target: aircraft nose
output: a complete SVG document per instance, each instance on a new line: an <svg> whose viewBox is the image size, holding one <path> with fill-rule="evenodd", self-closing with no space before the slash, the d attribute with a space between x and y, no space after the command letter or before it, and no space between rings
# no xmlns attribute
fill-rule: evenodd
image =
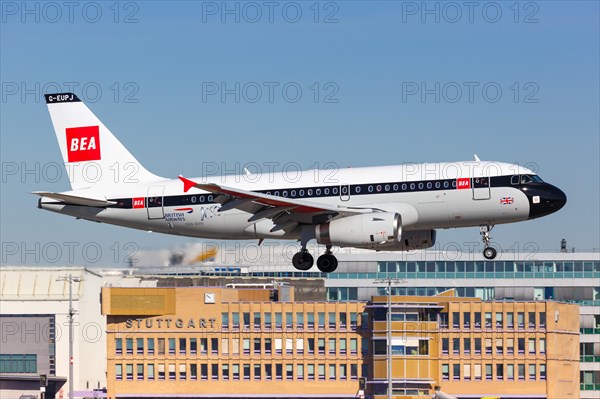
<svg viewBox="0 0 600 399"><path fill-rule="evenodd" d="M561 190L559 188L547 183L544 183L537 187L527 187L524 191L528 197L530 205L529 219L533 219L548 215L558 211L566 204L567 200L566 194Z"/></svg>

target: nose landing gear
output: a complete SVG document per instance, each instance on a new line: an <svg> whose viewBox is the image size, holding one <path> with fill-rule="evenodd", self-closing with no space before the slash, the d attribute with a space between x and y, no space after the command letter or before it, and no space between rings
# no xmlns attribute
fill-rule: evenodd
<svg viewBox="0 0 600 399"><path fill-rule="evenodd" d="M491 240L489 233L492 230L493 226L485 225L480 227L480 232L484 246L483 255L486 259L491 260L497 257L497 250L490 246Z"/></svg>

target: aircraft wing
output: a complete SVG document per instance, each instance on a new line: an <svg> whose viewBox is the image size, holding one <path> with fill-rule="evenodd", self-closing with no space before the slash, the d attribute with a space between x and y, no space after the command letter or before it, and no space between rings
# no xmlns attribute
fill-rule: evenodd
<svg viewBox="0 0 600 399"><path fill-rule="evenodd" d="M240 209L254 214L247 220L251 222L263 219L272 219L278 225L286 227L296 227L299 223L308 224L321 223L328 220L374 211L373 209L353 208L316 203L299 199L294 199L223 186L211 183L207 184L197 183L182 176L178 177L184 184L184 193L192 188L196 188L219 195L216 201L222 203L221 212L231 209Z"/></svg>

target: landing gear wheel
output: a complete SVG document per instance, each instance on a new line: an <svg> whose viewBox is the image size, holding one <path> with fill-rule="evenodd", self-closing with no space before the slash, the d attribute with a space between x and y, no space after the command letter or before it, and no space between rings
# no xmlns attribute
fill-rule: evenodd
<svg viewBox="0 0 600 399"><path fill-rule="evenodd" d="M317 260L317 266L320 271L324 273L330 273L336 270L338 265L338 262L336 257L335 256L331 254L325 253L325 254L320 256Z"/></svg>
<svg viewBox="0 0 600 399"><path fill-rule="evenodd" d="M495 248L491 247L486 247L483 251L483 255L486 259L491 260L497 257L497 251Z"/></svg>
<svg viewBox="0 0 600 399"><path fill-rule="evenodd" d="M309 253L305 251L297 252L293 257L292 262L294 267L299 270L303 271L307 271L313 266L314 262L313 256Z"/></svg>

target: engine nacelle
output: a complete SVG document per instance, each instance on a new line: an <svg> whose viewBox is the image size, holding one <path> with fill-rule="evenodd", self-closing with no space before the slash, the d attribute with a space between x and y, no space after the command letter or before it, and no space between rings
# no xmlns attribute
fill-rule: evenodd
<svg viewBox="0 0 600 399"><path fill-rule="evenodd" d="M401 214L389 212L374 212L365 214L355 215L334 220L321 224L315 226L315 233L316 239L319 244L373 249L383 249L389 245L394 246L400 244L402 232Z"/></svg>

